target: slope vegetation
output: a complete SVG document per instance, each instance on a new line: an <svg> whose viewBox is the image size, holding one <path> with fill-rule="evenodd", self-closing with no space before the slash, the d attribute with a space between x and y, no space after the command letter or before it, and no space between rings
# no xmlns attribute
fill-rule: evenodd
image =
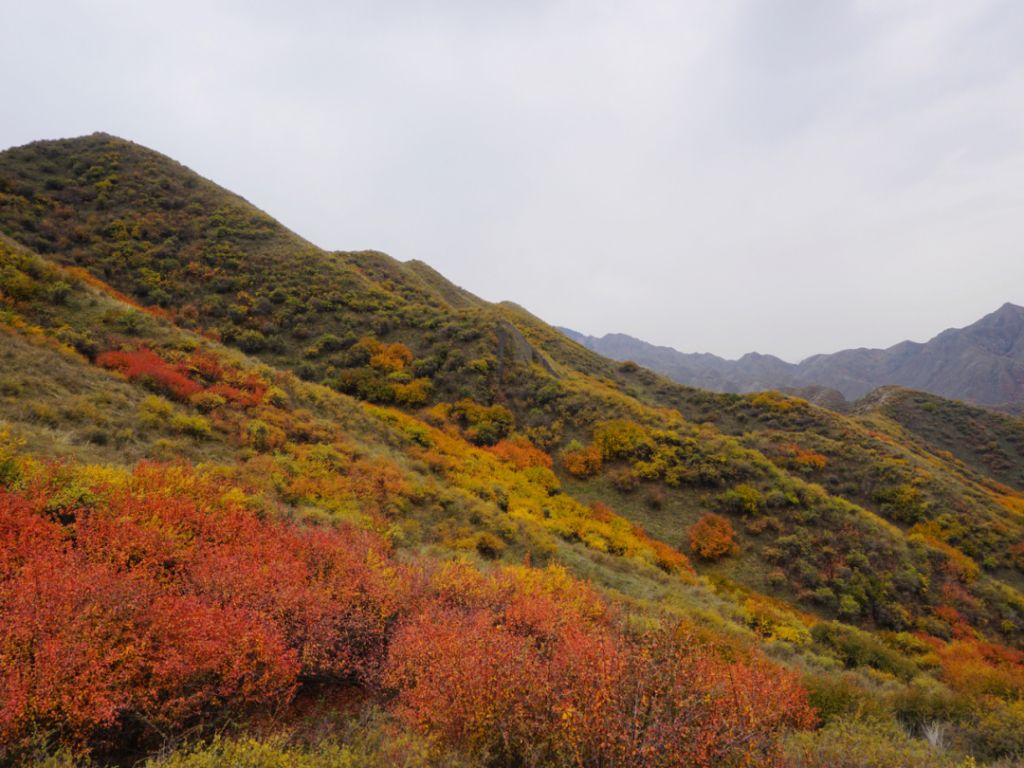
<svg viewBox="0 0 1024 768"><path fill-rule="evenodd" d="M215 742L172 758L182 764L261 750L295 761L330 754L369 764L582 765L813 765L816 752L900 754L908 765L953 764L966 753L994 760L1019 751L1024 623L1021 472L1014 420L978 424L1000 436L1005 466L989 466L966 439L881 407L846 417L781 395L718 395L682 387L639 367L599 357L513 304L488 305L423 265L378 254L321 252L236 197L152 151L103 135L38 144L0 153L0 292L3 543L0 607L4 612L1 742L15 760L59 747L125 762L189 735L207 737L200 723L243 723L230 743ZM947 729L950 751L939 754L914 738L936 722ZM642 723L626 720L639 700L652 702Z"/></svg>

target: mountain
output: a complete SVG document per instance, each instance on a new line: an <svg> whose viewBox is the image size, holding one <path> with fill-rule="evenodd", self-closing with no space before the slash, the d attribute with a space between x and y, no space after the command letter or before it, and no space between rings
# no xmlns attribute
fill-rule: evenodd
<svg viewBox="0 0 1024 768"><path fill-rule="evenodd" d="M886 349L855 349L813 356L793 365L772 356L752 353L732 362L713 355L681 353L669 347L658 347L622 334L609 334L599 338L560 328L572 339L597 352L619 360L631 360L662 373L681 383L723 392L753 392L766 389L791 390L804 387L827 387L854 401L881 385L898 385L953 398L1012 411L1024 404L1024 308L1008 303L971 325L961 329L947 329L926 343L903 342Z"/></svg>
<svg viewBox="0 0 1024 768"><path fill-rule="evenodd" d="M316 248L240 198L159 153L107 134L16 147L0 153L0 640L0 762L16 764L232 764L464 766L544 765L845 766L867 754L879 765L954 766L969 758L1005 765L1020 749L1024 654L1024 422L939 397L890 387L844 414L777 393L724 394L683 386L640 366L612 361L576 343L514 303L488 304L420 262ZM922 738L937 727L944 736L943 752Z"/></svg>

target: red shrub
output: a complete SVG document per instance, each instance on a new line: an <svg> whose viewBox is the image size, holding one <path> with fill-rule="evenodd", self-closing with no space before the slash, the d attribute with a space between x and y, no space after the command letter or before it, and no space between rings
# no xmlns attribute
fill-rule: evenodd
<svg viewBox="0 0 1024 768"><path fill-rule="evenodd" d="M517 757L543 744L547 722L548 681L542 664L529 640L495 623L493 614L483 609L464 614L451 609L431 608L402 627L395 636L385 681L400 691L399 712L413 725L465 750L502 757L501 764L514 764Z"/></svg>
<svg viewBox="0 0 1024 768"><path fill-rule="evenodd" d="M180 400L185 401L202 390L200 385L190 379L179 370L171 366L151 350L144 347L133 351L110 351L100 354L96 361L99 366L119 371L130 380L138 380L154 389L165 392Z"/></svg>
<svg viewBox="0 0 1024 768"><path fill-rule="evenodd" d="M396 632L383 680L397 693L398 713L413 726L457 748L506 764L550 764L645 766L779 765L779 739L788 728L812 726L815 717L795 676L755 657L729 662L717 650L689 633L658 633L637 642L618 631L611 614L588 601L573 602L549 576L504 572L491 579L462 567L445 568L435 580L437 604L428 607Z"/></svg>
<svg viewBox="0 0 1024 768"><path fill-rule="evenodd" d="M525 437L516 437L510 439L502 440L486 449L501 459L514 465L519 469L525 469L531 467L545 467L550 469L553 464L551 457L546 453L537 448Z"/></svg>
<svg viewBox="0 0 1024 768"><path fill-rule="evenodd" d="M686 632L656 634L635 645L624 646L621 673L612 668L606 676L609 681L597 689L608 698L602 725L587 701L601 700L602 696L586 691L573 708L585 718L574 739L576 753L604 756L602 763L627 766L768 766L781 765L780 738L788 729L811 727L816 719L796 676L756 657L728 662L717 651Z"/></svg>
<svg viewBox="0 0 1024 768"><path fill-rule="evenodd" d="M219 395L229 402L247 406L255 405L257 401L251 393L228 384L220 383L208 387L205 391L209 393Z"/></svg>
<svg viewBox="0 0 1024 768"><path fill-rule="evenodd" d="M37 733L52 733L62 745L83 749L109 742L129 748L181 733L188 728L280 704L306 681L393 690L395 710L406 722L456 748L505 764L655 766L774 765L783 729L808 725L813 718L794 676L732 648L730 660L698 637L678 631L636 640L620 630L616 615L598 593L558 569L505 568L489 576L457 563L414 578L391 559L384 543L375 534L340 528L306 528L260 516L224 499L224 485L183 465L141 464L129 478L87 481L70 469L57 466L23 492L0 491L0 748L13 754ZM392 477L365 461L367 491L389 496ZM1008 670L1020 660L978 646L984 663Z"/></svg>
<svg viewBox="0 0 1024 768"><path fill-rule="evenodd" d="M74 747L89 746L104 732L121 741L173 732L199 722L287 699L300 679L364 682L375 674L402 594L403 573L391 564L384 545L373 534L335 529L311 529L260 519L245 509L219 501L223 489L183 468L141 464L126 488L93 485L87 503L52 509L52 493L68 482L58 475L22 494L0 490L0 666L0 748L19 746L35 731L53 729L61 742Z"/></svg>
<svg viewBox="0 0 1024 768"><path fill-rule="evenodd" d="M0 495L0 524L9 558L0 587L0 671L0 745L16 746L39 728L54 729L64 743L82 746L99 731L130 720L141 720L157 727L182 727L205 715L223 715L235 707L276 700L289 692L299 665L276 627L254 615L180 595L139 573L92 554L85 545L72 547L57 522L45 522L20 496Z"/></svg>
<svg viewBox="0 0 1024 768"><path fill-rule="evenodd" d="M185 365L193 378L198 377L210 384L218 382L224 377L224 369L223 365L217 356L211 352L205 351L197 351L190 355L186 361Z"/></svg>

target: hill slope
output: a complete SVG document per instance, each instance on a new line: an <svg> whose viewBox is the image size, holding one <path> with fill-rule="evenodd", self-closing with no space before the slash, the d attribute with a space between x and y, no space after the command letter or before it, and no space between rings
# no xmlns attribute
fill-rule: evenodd
<svg viewBox="0 0 1024 768"><path fill-rule="evenodd" d="M786 732L806 725L798 700L757 699L757 690L790 691L783 668L758 674L764 653L798 672L827 723L850 723L865 706L917 725L939 717L953 724L959 748L988 758L1011 753L996 737L1015 730L1013 702L1024 690L1019 648L1024 637L1024 462L1016 451L1024 425L1012 419L977 423L970 411L956 411L960 431L942 431L920 416L881 406L844 416L789 397L718 395L684 387L634 365L618 364L589 351L514 304L488 305L425 266L373 252L326 252L315 248L248 204L155 152L109 136L96 135L0 152L0 355L0 415L8 431L0 456L3 508L19 531L51 526L41 541L77 541L77 518L124 526L124 550L31 549L24 561L77 569L99 557L110 585L158 597L169 583L206 611L224 610L216 594L250 617L266 642L283 643L277 703L342 689L385 710L387 723L479 764L549 759L575 742L620 765L630 761L601 752L592 723L575 732L572 702L592 695L567 683L596 668L624 692L626 670L663 681L673 669L725 674L716 662L643 651L678 623L730 660L754 659L734 679L759 680L736 706L781 713L786 721L750 719L754 731L710 743L755 743L745 763L733 752L678 753L696 737L676 734L658 755L691 764L772 764ZM196 504L214 519L273 521L298 548L309 530L361 531L373 538L368 590L388 620L350 670L324 670L288 616L323 604L319 576L291 583L294 606L260 603L249 571L231 586L205 581L207 557L242 557L212 547L239 534L213 530L171 538L212 546L149 559L145 515L171 528ZM109 735L152 749L150 698L105 708L102 687L89 702L94 719L60 732L62 739L110 751ZM445 662L474 696L495 689L518 691L506 713L453 708L442 676L423 678L432 649L449 648ZM498 675L471 648L516 648L508 666L553 681L551 691ZM26 708L0 726L5 739L51 724L70 704L47 700L56 710ZM181 710L158 708L174 734L219 711L198 691ZM590 620L538 601L540 593L590 595L604 608L577 606ZM469 725L506 720L527 701L534 707L512 734ZM53 672L18 655L4 669L32 669L37 691ZM905 752L921 747L888 733L857 736ZM131 619L149 627L158 648L164 619L144 612ZM65 689L92 667L60 669ZM642 657L670 665L655 675L636 666ZM0 653L22 653L22 639L0 639ZM184 462L184 469L150 471L153 460ZM172 676L158 696L184 696ZM562 633L580 622L594 631L582 638ZM1001 449L991 464L982 442L996 439ZM0 576L28 586L20 565ZM585 669L557 667L571 658L592 659ZM560 701L556 726L540 702ZM256 557L293 564L294 551ZM67 470L51 469L50 457L72 462ZM144 506L166 497L171 510ZM100 599L81 584L81 600ZM450 571L453 557L471 570ZM984 721L997 711L1004 726Z"/></svg>
<svg viewBox="0 0 1024 768"><path fill-rule="evenodd" d="M710 354L685 354L668 347L658 347L622 334L609 334L599 339L561 328L568 336L591 349L618 360L631 360L660 372L681 383L724 392L750 392L768 389L792 389L815 386L832 388L853 401L880 386L897 385L984 405L1013 409L1024 402L1024 308L1009 303L971 325L961 329L947 329L926 343L903 342L887 349L855 349L813 356L793 365L769 355L749 354L733 362Z"/></svg>

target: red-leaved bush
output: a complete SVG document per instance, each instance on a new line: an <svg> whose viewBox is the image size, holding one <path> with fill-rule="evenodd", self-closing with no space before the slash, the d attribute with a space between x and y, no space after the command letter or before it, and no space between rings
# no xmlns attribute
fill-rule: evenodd
<svg viewBox="0 0 1024 768"><path fill-rule="evenodd" d="M788 728L812 726L815 718L795 675L785 673L753 653L731 662L707 641L686 630L656 632L639 638L625 638L606 610L596 609L590 591L569 579L583 595L569 596L526 571L517 576L504 573L494 578L461 576L452 590L453 574L445 573L437 590L438 601L400 628L393 639L384 681L396 691L399 713L415 727L451 745L503 765L658 766L779 765L779 738Z"/></svg>
<svg viewBox="0 0 1024 768"><path fill-rule="evenodd" d="M411 725L450 747L497 764L659 766L773 765L784 729L809 725L814 717L794 677L748 652L732 647L729 657L694 633L680 630L633 637L601 595L558 568L507 567L486 575L468 565L399 566L379 536L355 528L305 526L256 514L232 499L245 497L186 465L141 464L130 474L57 465L33 469L23 490L0 490L0 756L17 754L41 733L74 750L152 746L196 726L282 708L303 685L354 687Z"/></svg>
<svg viewBox="0 0 1024 768"><path fill-rule="evenodd" d="M143 464L125 487L93 485L71 505L60 504L61 471L21 493L0 491L0 729L0 746L16 746L37 731L54 731L62 742L80 748L105 732L113 738L153 739L198 722L288 700L299 682L313 679L360 685L371 679L384 654L386 632L402 594L402 575L377 537L356 530L307 528L260 519L248 510L220 500L221 488L183 468Z"/></svg>
<svg viewBox="0 0 1024 768"><path fill-rule="evenodd" d="M202 391L202 387L175 367L171 366L155 353L145 347L131 351L118 350L105 352L97 356L96 363L102 367L119 371L130 380L138 380L152 388L166 393L182 401Z"/></svg>
<svg viewBox="0 0 1024 768"><path fill-rule="evenodd" d="M181 362L172 364L166 361L151 349L141 347L134 350L112 350L97 355L96 362L99 366L121 372L129 380L141 382L150 388L184 402L201 392L216 394L228 401L246 407L258 405L262 400L267 390L267 384L255 374L243 372L225 365L210 352L196 352Z"/></svg>

